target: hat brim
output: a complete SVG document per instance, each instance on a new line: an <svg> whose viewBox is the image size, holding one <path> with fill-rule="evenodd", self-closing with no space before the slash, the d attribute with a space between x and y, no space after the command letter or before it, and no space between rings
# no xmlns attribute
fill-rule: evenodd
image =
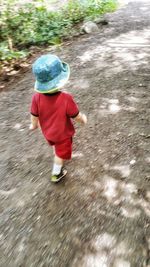
<svg viewBox="0 0 150 267"><path fill-rule="evenodd" d="M70 68L68 64L64 62L62 62L64 70L62 70L62 71L57 77L52 80L48 82L42 83L36 80L34 90L39 93L52 93L56 92L66 84L69 79L70 75Z"/></svg>

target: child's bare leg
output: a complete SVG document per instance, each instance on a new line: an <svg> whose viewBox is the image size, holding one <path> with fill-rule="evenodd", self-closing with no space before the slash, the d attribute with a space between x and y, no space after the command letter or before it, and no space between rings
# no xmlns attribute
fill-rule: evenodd
<svg viewBox="0 0 150 267"><path fill-rule="evenodd" d="M56 183L57 182L61 180L67 173L67 169L66 171L63 167L64 161L65 160L61 158L56 155L56 149L55 145L53 150L54 154L54 160L52 172L51 181Z"/></svg>
<svg viewBox="0 0 150 267"><path fill-rule="evenodd" d="M60 159L57 155L55 155L54 160L54 164L57 164L63 166L64 161L61 157Z"/></svg>
<svg viewBox="0 0 150 267"><path fill-rule="evenodd" d="M52 171L52 175L56 175L60 174L61 171L63 166L64 160L60 158L55 154L53 167Z"/></svg>

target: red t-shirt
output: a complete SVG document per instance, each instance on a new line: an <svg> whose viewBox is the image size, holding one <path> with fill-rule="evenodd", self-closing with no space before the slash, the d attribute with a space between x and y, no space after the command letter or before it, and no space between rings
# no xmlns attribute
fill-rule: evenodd
<svg viewBox="0 0 150 267"><path fill-rule="evenodd" d="M71 118L73 118L77 116L79 112L78 106L77 105L74 101L72 96L69 94L65 92L58 92L54 94L45 94L35 93L32 98L31 110L31 114L39 117L39 121L43 134L47 140L54 142L57 142L62 141L74 135L75 131Z"/></svg>

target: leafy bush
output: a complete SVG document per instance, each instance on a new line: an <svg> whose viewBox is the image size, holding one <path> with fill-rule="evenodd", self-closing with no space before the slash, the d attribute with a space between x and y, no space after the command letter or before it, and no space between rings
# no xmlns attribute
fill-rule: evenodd
<svg viewBox="0 0 150 267"><path fill-rule="evenodd" d="M70 35L72 30L73 26L86 18L93 18L105 12L113 11L116 7L116 0L81 0L83 1L75 0L77 1L70 0L66 6L59 11L55 12L49 11L44 3L44 0L35 0L29 3L30 4L18 5L16 0L4 0L1 13L0 19L1 33L1 37L2 45L0 49L0 59L3 60L7 58L8 60L12 58L24 55L24 53L16 52L16 49L20 49L19 50L30 47L32 45L52 44L56 44L60 43L62 38Z"/></svg>
<svg viewBox="0 0 150 267"><path fill-rule="evenodd" d="M28 52L26 51L22 51L24 50L20 51L10 50L7 45L8 44L2 43L0 46L0 59L3 61L8 61L14 59L23 58L28 55Z"/></svg>
<svg viewBox="0 0 150 267"><path fill-rule="evenodd" d="M79 2L81 1L72 1L70 0L67 5L63 8L63 15L67 21L69 21L73 24L75 24L81 21L85 18L86 14L86 11L87 5L86 5L82 3Z"/></svg>

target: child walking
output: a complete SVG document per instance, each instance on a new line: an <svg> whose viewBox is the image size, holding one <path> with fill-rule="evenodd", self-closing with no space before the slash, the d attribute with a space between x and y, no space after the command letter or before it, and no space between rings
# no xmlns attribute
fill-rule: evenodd
<svg viewBox="0 0 150 267"><path fill-rule="evenodd" d="M34 130L40 126L43 134L49 145L54 147L54 161L52 170L51 181L56 183L62 179L68 172L63 168L64 160L68 160L71 159L72 153L72 139L75 132L74 126L72 120L73 119L78 122L85 124L87 123L87 119L85 115L80 112L78 107L70 93L60 91L62 90L60 89L65 85L69 78L70 74L70 69L68 64L63 62L56 56L51 54L47 54L42 56L37 59L33 65L33 73L36 79L34 91L35 89L36 93L32 96L31 111L31 121L30 130Z"/></svg>

